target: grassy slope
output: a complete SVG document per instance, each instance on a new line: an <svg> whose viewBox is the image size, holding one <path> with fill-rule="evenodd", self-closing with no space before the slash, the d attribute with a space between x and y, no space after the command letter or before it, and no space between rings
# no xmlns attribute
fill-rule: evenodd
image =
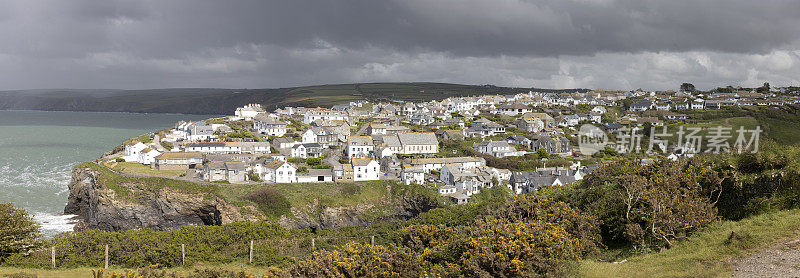
<svg viewBox="0 0 800 278"><path fill-rule="evenodd" d="M141 178L123 177L112 172L105 167L91 163L83 163L76 167L86 167L103 172L101 180L107 187L115 191L118 196L135 201L137 196L132 196L132 192L121 184L134 184L158 190L165 187L188 193L202 194L208 198L219 196L237 206L241 207L254 204L244 198L252 191L268 186L277 190L281 195L287 199L292 207L304 207L316 201L319 205L324 207L353 206L359 204L370 204L378 206L385 204L384 200L389 198L386 181L378 181L343 183L297 183L275 184L243 185L204 184L166 178Z"/></svg>
<svg viewBox="0 0 800 278"><path fill-rule="evenodd" d="M731 258L744 255L771 245L776 239L791 236L797 236L800 225L800 210L788 210L751 217L737 222L727 221L722 221L713 225L706 230L690 237L689 241L684 241L674 248L658 253L651 253L628 258L626 263L616 264L601 262L591 259L582 261L573 274L582 277L729 277L732 270L728 262ZM732 230L738 235L736 240L727 241Z"/></svg>

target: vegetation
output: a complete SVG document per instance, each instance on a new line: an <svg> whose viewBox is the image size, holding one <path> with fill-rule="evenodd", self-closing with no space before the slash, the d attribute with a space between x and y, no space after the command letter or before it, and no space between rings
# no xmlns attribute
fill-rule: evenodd
<svg viewBox="0 0 800 278"><path fill-rule="evenodd" d="M10 255L18 253L25 254L40 246L39 233L39 226L25 210L16 207L10 203L0 203L0 264Z"/></svg>

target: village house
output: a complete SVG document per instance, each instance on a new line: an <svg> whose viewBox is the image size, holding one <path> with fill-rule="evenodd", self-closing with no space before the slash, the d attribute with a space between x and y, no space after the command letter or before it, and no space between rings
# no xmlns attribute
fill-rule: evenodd
<svg viewBox="0 0 800 278"><path fill-rule="evenodd" d="M334 180L337 182L352 182L354 178L352 165L350 164L339 164L333 166L333 172Z"/></svg>
<svg viewBox="0 0 800 278"><path fill-rule="evenodd" d="M188 132L187 140L195 142L204 141L208 141L213 139L217 137L214 133L214 129L212 126L198 123L193 123L188 126Z"/></svg>
<svg viewBox="0 0 800 278"><path fill-rule="evenodd" d="M380 180L380 167L379 163L375 160L367 158L356 158L351 160L351 162L353 173L353 181L361 181Z"/></svg>
<svg viewBox="0 0 800 278"><path fill-rule="evenodd" d="M349 139L347 144L346 153L349 158L365 158L370 157L371 153L374 151L374 147L372 138L368 136L354 136Z"/></svg>
<svg viewBox="0 0 800 278"><path fill-rule="evenodd" d="M578 180L582 179L584 175L581 170L573 169L545 169L545 170L513 172L510 179L508 186L515 194L519 194L535 192L541 187L546 186L559 186L573 183Z"/></svg>
<svg viewBox="0 0 800 278"><path fill-rule="evenodd" d="M328 127L315 127L307 130L302 134L302 143L318 143L325 148L331 145L339 145L339 139L337 135Z"/></svg>
<svg viewBox="0 0 800 278"><path fill-rule="evenodd" d="M392 135L400 133L406 133L410 132L410 128L403 126L390 125L378 124L370 124L367 132L371 135Z"/></svg>
<svg viewBox="0 0 800 278"><path fill-rule="evenodd" d="M444 157L442 158L417 158L411 159L407 165L410 167L417 167L422 169L425 173L429 173L432 171L438 171L445 165L456 165L462 168L473 168L487 165L485 159L478 157Z"/></svg>
<svg viewBox="0 0 800 278"><path fill-rule="evenodd" d="M652 102L648 101L637 101L633 102L629 105L628 110L634 112L640 112L648 110L653 106Z"/></svg>
<svg viewBox="0 0 800 278"><path fill-rule="evenodd" d="M297 144L301 144L301 142L297 141L293 138L289 137L278 137L280 138L275 138L272 143L272 144L275 148L282 149L288 149L292 147Z"/></svg>
<svg viewBox="0 0 800 278"><path fill-rule="evenodd" d="M507 141L486 141L482 142L473 144L473 149L481 153L484 153L496 157L503 158L501 157L520 156L519 152L514 147L509 145Z"/></svg>
<svg viewBox="0 0 800 278"><path fill-rule="evenodd" d="M241 162L233 162L211 161L204 164L203 179L211 182L222 181L226 181L230 183L239 183L247 181L247 170L245 164Z"/></svg>
<svg viewBox="0 0 800 278"><path fill-rule="evenodd" d="M467 137L481 137L481 138L505 133L505 127L502 125L496 123L484 118L482 118L469 127L468 129L464 130L464 136Z"/></svg>
<svg viewBox="0 0 800 278"><path fill-rule="evenodd" d="M199 165L203 165L203 154L198 152L170 152L161 154L154 159L154 163L151 165L152 169L159 170L184 170L195 169Z"/></svg>
<svg viewBox="0 0 800 278"><path fill-rule="evenodd" d="M425 184L425 171L420 167L408 166L404 166L401 170L401 180L405 185L414 184Z"/></svg>
<svg viewBox="0 0 800 278"><path fill-rule="evenodd" d="M285 161L277 160L269 160L260 165L257 165L260 170L258 170L261 179L266 182L277 183L290 183L297 182L297 177L296 168L291 164Z"/></svg>
<svg viewBox="0 0 800 278"><path fill-rule="evenodd" d="M290 157L295 158L316 158L321 157L324 149L321 144L317 143L305 143L301 144L297 144L290 148Z"/></svg>
<svg viewBox="0 0 800 278"><path fill-rule="evenodd" d="M506 142L510 144L519 144L526 147L530 147L530 145L532 141L526 137L521 135L513 135L506 138Z"/></svg>
<svg viewBox="0 0 800 278"><path fill-rule="evenodd" d="M496 106L496 111L501 114L509 116L515 116L524 114L529 113L533 111L531 107L518 102L514 102L514 103Z"/></svg>
<svg viewBox="0 0 800 278"><path fill-rule="evenodd" d="M346 111L336 111L325 109L315 109L311 110L304 114L303 123L310 124L315 121L320 120L329 120L344 121L348 121L348 115Z"/></svg>
<svg viewBox="0 0 800 278"><path fill-rule="evenodd" d="M247 120L252 120L258 115L265 112L265 111L260 104L249 104L245 106L237 108L234 113L236 118Z"/></svg>
<svg viewBox="0 0 800 278"><path fill-rule="evenodd" d="M569 140L562 135L558 134L559 135L546 135L534 136L531 140L530 148L535 151L537 151L540 149L544 149L547 153L552 154L563 155L567 155L571 153L570 144Z"/></svg>
<svg viewBox="0 0 800 278"><path fill-rule="evenodd" d="M280 137L285 135L287 132L287 124L272 117L262 114L257 116L253 120L253 128L261 134Z"/></svg>
<svg viewBox="0 0 800 278"><path fill-rule="evenodd" d="M333 173L332 169L308 169L308 173L302 174L297 175L297 182L315 183L320 182L332 182L334 181L333 177Z"/></svg>

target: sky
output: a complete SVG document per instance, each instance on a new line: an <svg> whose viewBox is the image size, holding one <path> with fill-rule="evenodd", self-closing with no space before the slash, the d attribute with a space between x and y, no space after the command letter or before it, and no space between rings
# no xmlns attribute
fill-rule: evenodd
<svg viewBox="0 0 800 278"><path fill-rule="evenodd" d="M800 1L790 0L662 0L255 0L100 0L0 0L0 89L77 88L136 89L190 87L237 88L272 88L335 83L424 81L540 88L582 88L667 90L689 81L702 90L726 85L752 87L768 82L773 86L800 86Z"/></svg>

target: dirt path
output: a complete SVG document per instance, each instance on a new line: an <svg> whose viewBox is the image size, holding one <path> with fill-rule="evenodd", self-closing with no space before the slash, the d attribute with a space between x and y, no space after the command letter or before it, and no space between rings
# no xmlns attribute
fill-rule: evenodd
<svg viewBox="0 0 800 278"><path fill-rule="evenodd" d="M750 255L732 260L733 270L733 277L800 277L800 236L796 236L789 239L782 240L777 244L769 248Z"/></svg>

